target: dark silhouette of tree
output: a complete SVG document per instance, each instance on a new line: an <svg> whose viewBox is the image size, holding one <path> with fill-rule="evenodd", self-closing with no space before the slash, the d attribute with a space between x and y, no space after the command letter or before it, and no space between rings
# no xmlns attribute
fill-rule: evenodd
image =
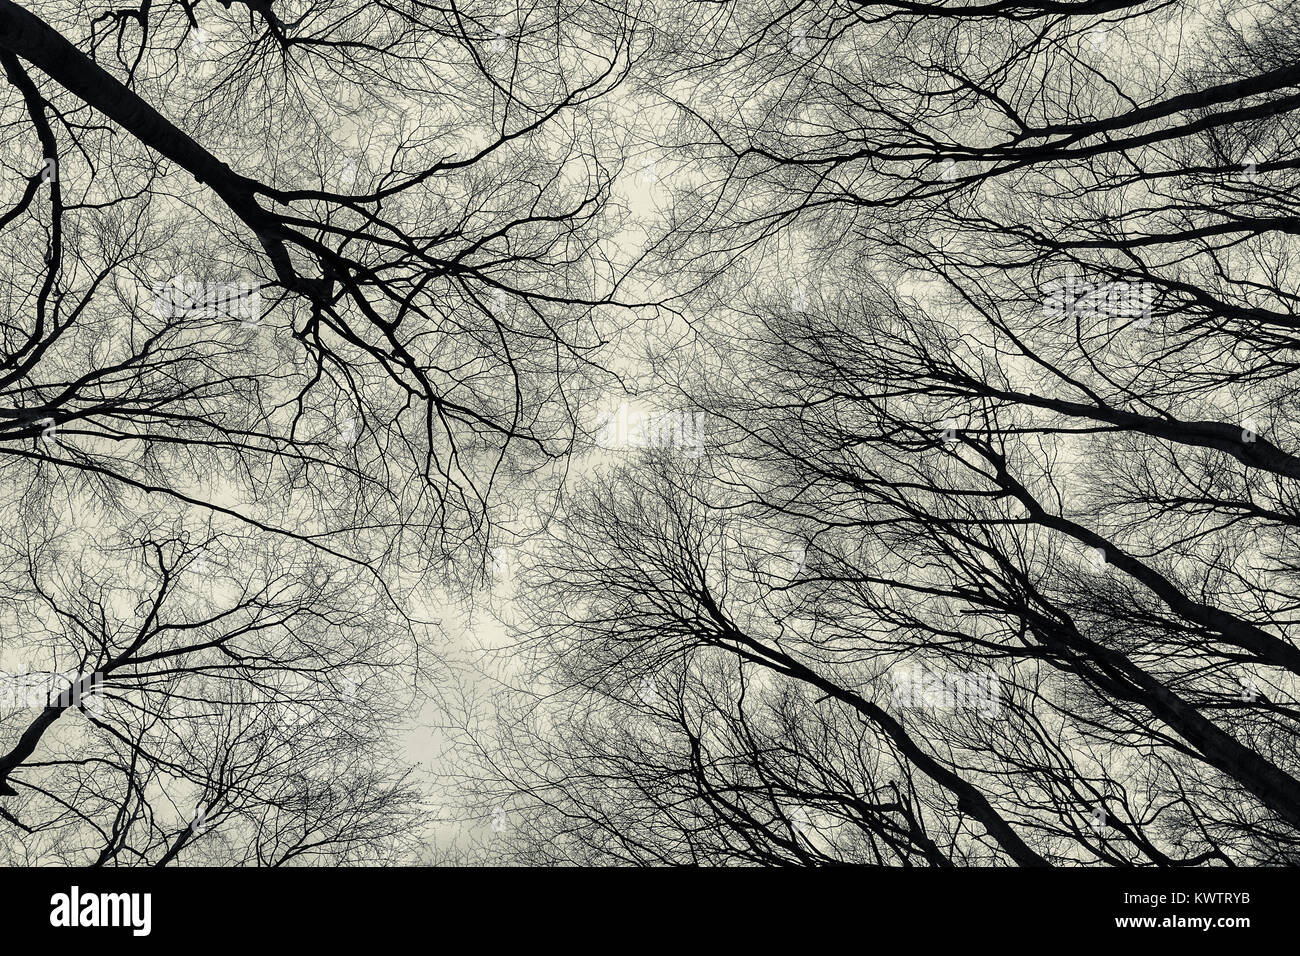
<svg viewBox="0 0 1300 956"><path fill-rule="evenodd" d="M47 523L27 529L8 549L3 601L7 654L52 662L48 674L6 675L5 703L28 717L0 760L0 778L9 782L4 818L23 838L6 844L9 862L49 860L96 865L184 862L281 864L297 859L338 862L383 858L408 848L420 815L418 795L394 739L413 694L405 687L414 645L404 621L385 622L386 597L369 577L344 561L324 566L317 551L276 538L215 534L200 542L154 530L143 539L96 545L82 529L54 529Z"/></svg>
<svg viewBox="0 0 1300 956"><path fill-rule="evenodd" d="M0 670L0 818L7 862L293 864L444 859L462 862L939 866L1294 864L1300 857L1296 610L1295 259L1300 20L1290 4L1035 0L497 5L321 0L153 0L135 5L0 2L0 473ZM460 815L466 832L429 848L430 796L402 736L433 699L447 749L443 817ZM504 640L483 628L484 659L461 669L459 613L485 586L508 610Z"/></svg>
<svg viewBox="0 0 1300 956"><path fill-rule="evenodd" d="M702 288L658 367L661 404L708 416L710 453L697 461L661 452L570 491L564 519L530 574L537 602L520 633L532 664L514 679L500 728L469 726L480 771L467 785L481 803L513 806L514 838L487 842L487 852L525 860L916 864L1294 864L1300 830L1294 613L1295 433L1289 422L1295 314L1291 232L1296 218L1294 11L1289 5L1225 6L1210 17L1168 4L887 4L682 6L660 89L680 113L665 146L695 158L695 179L677 195L679 232L666 255L689 257ZM643 678L662 690L648 702L635 689Z"/></svg>
<svg viewBox="0 0 1300 956"><path fill-rule="evenodd" d="M0 241L0 472L4 472L1 664L11 695L0 709L0 815L6 861L115 865L343 863L413 859L430 816L401 734L446 679L438 607L442 585L481 577L484 556L511 524L511 492L524 483L540 498L562 470L588 390L610 385L605 352L632 303L622 289L632 264L610 241L627 217L613 186L625 160L610 101L630 75L637 21L617 5L495 9L490 4L212 2L72 3L0 3Z"/></svg>

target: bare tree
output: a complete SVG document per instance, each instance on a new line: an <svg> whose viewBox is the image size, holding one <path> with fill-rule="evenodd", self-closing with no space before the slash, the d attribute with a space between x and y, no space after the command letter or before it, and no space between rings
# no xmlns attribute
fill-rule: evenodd
<svg viewBox="0 0 1300 956"><path fill-rule="evenodd" d="M618 6L558 5L500 11L489 4L304 2L18 3L0 2L0 121L6 134L0 152L0 463L5 528L0 655L10 695L0 710L0 815L7 861L108 864L353 862L413 859L429 809L401 735L445 679L438 608L442 584L481 573L485 553L512 522L500 486L544 494L582 424L576 411L590 389L609 385L604 353L632 303L622 291L631 265L609 241L627 217L613 186L625 160L610 101L627 79L637 44L635 16Z"/></svg>
<svg viewBox="0 0 1300 956"><path fill-rule="evenodd" d="M1297 71L1287 56L1295 15L1287 5L1227 6L1209 19L1168 4L849 4L785 6L755 3L686 10L660 90L681 112L670 147L696 157L696 177L678 198L682 231L669 251L692 254L705 289L660 365L660 404L707 416L710 454L692 464L657 455L572 492L551 551L536 560L533 661L509 706L572 743L535 762L514 738L523 716L473 735L485 772L477 790L499 802L512 798L529 838L488 843L491 852L633 861L1230 865L1295 863L1297 840L1295 577L1289 547L1296 518L1290 366ZM642 678L668 687L663 704L649 705L630 689Z"/></svg>

